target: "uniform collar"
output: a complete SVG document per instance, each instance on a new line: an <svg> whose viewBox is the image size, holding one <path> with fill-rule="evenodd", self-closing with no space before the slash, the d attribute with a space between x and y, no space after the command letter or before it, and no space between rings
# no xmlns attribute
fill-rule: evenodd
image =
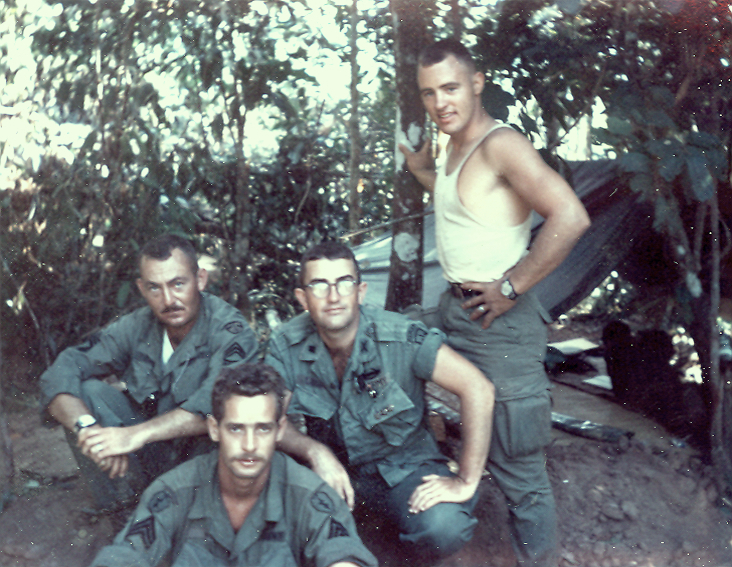
<svg viewBox="0 0 732 567"><path fill-rule="evenodd" d="M282 520L284 513L284 486L286 482L285 467L285 457L279 452L274 453L267 483L244 523L238 532L234 532L223 503L218 475L218 450L214 450L207 457L210 474L204 476L204 480L198 488L200 494L196 499L189 514L189 519L196 520L209 518L209 533L221 545L234 554L238 554L249 548L264 534Z"/></svg>
<svg viewBox="0 0 732 567"><path fill-rule="evenodd" d="M205 292L201 292L200 310L194 325L184 339L174 351L168 363L168 367L176 362L183 352L188 352L191 348L194 352L200 345L205 345L208 339L208 335L206 322L209 317L210 305L210 295ZM162 350L162 340L165 329L163 325L154 315L148 306L147 313L150 323L140 346L140 350L146 353L151 360L155 361L156 365L160 362Z"/></svg>

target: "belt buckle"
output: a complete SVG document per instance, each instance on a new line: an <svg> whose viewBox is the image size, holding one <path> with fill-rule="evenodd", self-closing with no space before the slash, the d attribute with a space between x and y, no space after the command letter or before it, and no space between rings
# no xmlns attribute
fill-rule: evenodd
<svg viewBox="0 0 732 567"><path fill-rule="evenodd" d="M451 290L453 295L457 298L463 300L467 298L466 292L459 283L450 282Z"/></svg>

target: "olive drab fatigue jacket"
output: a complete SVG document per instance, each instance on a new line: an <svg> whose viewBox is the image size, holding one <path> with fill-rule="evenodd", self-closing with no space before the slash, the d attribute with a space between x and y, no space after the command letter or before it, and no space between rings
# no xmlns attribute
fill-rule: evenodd
<svg viewBox="0 0 732 567"><path fill-rule="evenodd" d="M217 472L218 450L184 463L158 479L146 490L136 511L111 545L101 549L91 567L153 567L170 552L172 567L189 567L199 565L210 567L325 567L341 561L349 561L364 567L376 567L376 559L365 547L357 534L355 523L344 501L312 471L279 452L274 453L267 484L239 531L234 533L221 497Z"/></svg>
<svg viewBox="0 0 732 567"><path fill-rule="evenodd" d="M270 340L265 361L280 373L292 395L288 411L331 422L340 441L347 451L348 466L373 464L390 487L399 483L427 459L446 460L439 451L425 416L424 381L431 379L437 352L444 340L443 333L399 314L368 306L361 306L359 326L352 352L341 384L336 375L330 354L320 338L308 313L301 314L275 330Z"/></svg>
<svg viewBox="0 0 732 567"><path fill-rule="evenodd" d="M126 383L128 393L141 405L153 393L159 401L157 413L161 414L179 407L204 418L211 410L211 393L214 381L223 367L251 361L257 356L258 343L247 321L237 309L219 298L203 292L201 308L195 325L176 349L166 365L162 361L163 326L147 306L122 317L94 335L82 345L65 349L41 377L41 405L45 409L57 394L68 394L81 398L81 382L90 379L98 379L113 374Z"/></svg>

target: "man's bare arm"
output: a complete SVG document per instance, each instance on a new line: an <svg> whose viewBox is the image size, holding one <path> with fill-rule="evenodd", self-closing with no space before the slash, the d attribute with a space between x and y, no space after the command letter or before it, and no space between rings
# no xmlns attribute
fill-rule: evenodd
<svg viewBox="0 0 732 567"><path fill-rule="evenodd" d="M300 432L288 419L281 439L278 443L278 449L308 464L312 470L342 497L351 510L355 507L355 494L348 474L343 465L327 446ZM284 404L284 409L288 408L292 395L291 391L287 391Z"/></svg>
<svg viewBox="0 0 732 567"><path fill-rule="evenodd" d="M207 433L206 422L202 417L182 409L178 408L157 416L151 419L135 425L123 427L108 427L80 432L79 437L84 449L93 450L102 459L113 456L128 454L135 451L152 442L169 440L176 438L199 435Z"/></svg>
<svg viewBox="0 0 732 567"><path fill-rule="evenodd" d="M526 292L556 269L572 250L578 240L590 225L590 219L583 205L569 185L558 173L548 166L526 138L517 132L505 130L480 146L481 156L488 167L499 173L527 205L541 215L545 220L528 253L519 263L505 274L519 295ZM515 304L500 293L501 281L491 282L465 282L462 287L481 291L481 295L467 301L462 305L467 309L478 306L485 307L485 311L473 310L472 319L483 317L482 326L486 329L494 319L511 308Z"/></svg>
<svg viewBox="0 0 732 567"><path fill-rule="evenodd" d="M509 181L510 185L529 206L542 216L545 220L527 255L511 272L511 281L518 294L528 290L554 270L568 255L580 237L590 227L590 219L583 205L570 186L557 172L547 165L528 140L518 133L507 131L509 135L502 137L500 144L491 145L491 154L498 163L497 170Z"/></svg>
<svg viewBox="0 0 732 567"><path fill-rule="evenodd" d="M404 154L408 169L425 189L431 192L434 191L434 187L436 178L435 164L432 155L432 148L431 141L427 140L418 152L413 152L407 148L404 144L399 144L399 150Z"/></svg>
<svg viewBox="0 0 732 567"><path fill-rule="evenodd" d="M90 414L92 413L83 401L75 396L68 394L60 394L55 396L48 406L47 410L50 416L52 417L68 430L74 431L77 420L81 415Z"/></svg>
<svg viewBox="0 0 732 567"><path fill-rule="evenodd" d="M462 449L460 454L458 475L454 478L431 475L424 477L425 482L416 489L410 498L410 507L413 513L421 512L441 502L465 502L473 496L482 477L490 445L495 395L494 385L473 364L444 344L438 351L432 378L434 382L448 391L458 396L460 403Z"/></svg>
<svg viewBox="0 0 732 567"><path fill-rule="evenodd" d="M203 434L207 432L205 420L197 415L182 409L175 409L141 423L125 427L106 427L96 426L84 429L79 432L79 446L83 453L98 463L107 458L131 453L152 442ZM54 398L48 407L49 414L69 430L73 431L80 415L92 413L80 398L67 394L60 394Z"/></svg>

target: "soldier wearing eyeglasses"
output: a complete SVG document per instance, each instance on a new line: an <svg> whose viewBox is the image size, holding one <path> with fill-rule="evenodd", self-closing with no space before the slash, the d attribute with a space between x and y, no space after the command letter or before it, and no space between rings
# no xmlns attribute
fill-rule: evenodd
<svg viewBox="0 0 732 567"><path fill-rule="evenodd" d="M421 556L423 564L458 551L471 537L477 522L473 512L490 440L494 394L493 386L476 367L445 345L443 333L400 315L362 304L368 285L360 280L359 267L351 250L342 244L327 242L315 246L302 257L299 287L294 291L305 312L277 329L270 340L266 361L283 376L289 395L289 412L306 416L307 436L288 423L279 448L309 464L351 507L364 505L397 525L401 541ZM458 396L461 403L462 447L456 474L450 471L447 458L441 454L426 419L424 388L428 379Z"/></svg>

